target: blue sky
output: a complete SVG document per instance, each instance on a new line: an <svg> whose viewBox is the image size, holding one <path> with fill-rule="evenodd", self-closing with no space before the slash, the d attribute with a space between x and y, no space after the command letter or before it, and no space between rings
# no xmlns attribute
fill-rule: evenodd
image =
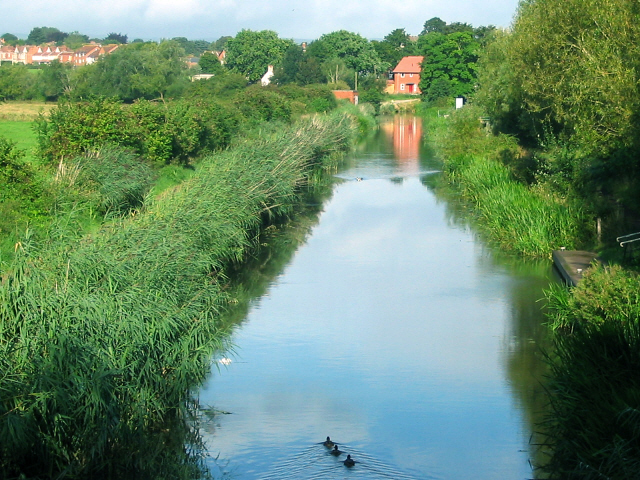
<svg viewBox="0 0 640 480"><path fill-rule="evenodd" d="M61 9L53 7L50 1L30 0L15 9L20 13L0 27L1 33L10 32L24 39L33 27L55 27L66 32L78 31L91 37L102 37L112 32L128 35L129 39L141 38L147 40L182 36L193 40L197 39L214 40L224 35L234 36L241 29L262 30L274 30L283 38L314 40L323 34L343 29L358 33L369 39L381 39L395 28L403 28L410 34L419 34L425 21L433 17L439 17L448 23L465 22L474 26L487 25L509 27L517 10L518 0L403 0L308 0L304 1L284 0L179 0L68 0Z"/></svg>

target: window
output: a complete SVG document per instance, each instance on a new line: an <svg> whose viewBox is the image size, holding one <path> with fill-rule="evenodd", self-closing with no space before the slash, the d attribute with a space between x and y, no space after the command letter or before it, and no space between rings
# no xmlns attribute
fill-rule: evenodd
<svg viewBox="0 0 640 480"><path fill-rule="evenodd" d="M402 73L400 74L401 78L404 78L406 76L404 75L406 74Z"/></svg>
<svg viewBox="0 0 640 480"><path fill-rule="evenodd" d="M408 76L413 77L413 73L412 73Z"/></svg>
<svg viewBox="0 0 640 480"><path fill-rule="evenodd" d="M400 84L400 90L405 90L405 84Z"/></svg>

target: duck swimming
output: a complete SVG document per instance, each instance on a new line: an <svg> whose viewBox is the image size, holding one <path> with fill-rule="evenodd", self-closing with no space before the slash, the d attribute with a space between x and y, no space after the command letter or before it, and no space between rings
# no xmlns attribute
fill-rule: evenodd
<svg viewBox="0 0 640 480"><path fill-rule="evenodd" d="M356 462L351 458L351 455L347 455L346 461L345 459L343 462L343 464L347 467L352 467L354 466Z"/></svg>
<svg viewBox="0 0 640 480"><path fill-rule="evenodd" d="M328 448L332 448L335 444L330 438L331 437L327 436L326 441L323 442L323 445Z"/></svg>
<svg viewBox="0 0 640 480"><path fill-rule="evenodd" d="M339 450L337 443L336 445L335 443L334 448L331 452L332 455L337 456L341 455L343 452Z"/></svg>

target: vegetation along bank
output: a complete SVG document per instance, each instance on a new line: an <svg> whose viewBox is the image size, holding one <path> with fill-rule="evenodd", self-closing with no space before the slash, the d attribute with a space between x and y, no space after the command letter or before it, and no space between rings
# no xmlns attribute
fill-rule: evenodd
<svg viewBox="0 0 640 480"><path fill-rule="evenodd" d="M428 110L431 138L443 161L446 179L471 205L480 230L491 241L519 254L549 257L553 248L590 249L606 261L605 265L591 268L576 288L552 286L546 294L555 347L546 353L551 372L547 385L549 408L547 419L539 427L545 439L541 448L546 457L538 466L541 476L560 479L633 478L640 476L640 345L640 288L637 253L631 249L625 252L614 239L619 236L639 231L640 170L637 119L640 94L637 88L638 48L640 37L639 12L628 2L534 0L521 3L511 31L496 31L480 54L476 65L478 86L463 109L456 112Z"/></svg>
<svg viewBox="0 0 640 480"><path fill-rule="evenodd" d="M73 162L60 171L60 190L78 192L78 182L97 182L108 190L80 190L86 194L97 195L104 211L126 207L127 214L117 216L89 236L80 233L73 223L78 215L73 208L60 206L61 212L48 226L47 235L27 235L18 243L15 257L4 271L0 288L2 366L0 428L4 440L0 455L0 466L8 475L85 477L139 475L150 477L174 465L182 473L197 462L184 459L184 448L157 448L171 441L166 427L173 423L183 430L190 388L199 383L207 373L211 353L224 344L217 318L226 301L226 271L254 249L261 227L291 213L315 170L328 167L349 148L357 130L352 116L337 113L329 116L312 116L289 125L264 126L261 132L250 133L228 150L203 157L191 178L155 197L145 197L137 186L149 175L144 169L117 179L119 168L133 163L132 152L112 145L89 151L76 162L92 163L90 168L76 168ZM107 180L103 161L113 170ZM172 441L180 446L183 435Z"/></svg>

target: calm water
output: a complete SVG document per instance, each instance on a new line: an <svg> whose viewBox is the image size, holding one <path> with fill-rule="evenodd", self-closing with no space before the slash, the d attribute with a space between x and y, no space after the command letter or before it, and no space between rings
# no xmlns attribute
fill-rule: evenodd
<svg viewBox="0 0 640 480"><path fill-rule="evenodd" d="M437 167L422 150L419 120L398 117L361 148L336 178L331 194L301 228L302 242L283 242L290 250L274 260L274 275L265 279L264 294L251 301L247 315L238 324L232 337L237 350L222 362L200 394L200 402L220 412L203 429L213 473L239 479L525 479L534 477L529 461L535 457L529 446L532 429L544 402L539 384L545 370L538 351L543 340L542 291L553 279L549 262L528 263L499 255L485 246L466 223L464 210L437 189ZM320 443L328 435L359 463L349 470Z"/></svg>

